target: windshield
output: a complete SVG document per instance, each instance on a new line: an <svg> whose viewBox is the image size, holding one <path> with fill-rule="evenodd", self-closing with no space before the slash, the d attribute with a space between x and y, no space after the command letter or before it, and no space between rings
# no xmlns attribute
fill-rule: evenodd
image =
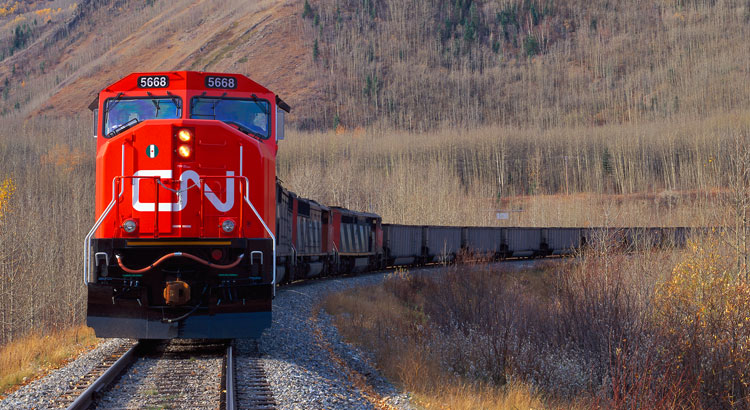
<svg viewBox="0 0 750 410"><path fill-rule="evenodd" d="M130 98L126 99L116 98L108 99L106 103L104 118L104 135L109 138L143 121L153 119L176 119L181 117L181 99L174 97L144 97L142 98Z"/></svg>
<svg viewBox="0 0 750 410"><path fill-rule="evenodd" d="M269 125L270 121L269 110L269 104L266 100L250 99L234 99L218 97L194 97L191 101L191 113L190 118L197 119L207 119L223 121L238 128L242 132L254 135L264 139L269 138Z"/></svg>

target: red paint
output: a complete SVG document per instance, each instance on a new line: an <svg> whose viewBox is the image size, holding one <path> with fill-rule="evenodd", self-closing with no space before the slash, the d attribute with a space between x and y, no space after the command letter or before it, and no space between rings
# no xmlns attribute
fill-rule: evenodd
<svg viewBox="0 0 750 410"><path fill-rule="evenodd" d="M332 235L332 239L333 245L337 251L341 252L341 211L338 209L331 209L331 216L332 224L331 222Z"/></svg>
<svg viewBox="0 0 750 410"><path fill-rule="evenodd" d="M327 253L331 253L333 250L333 231L332 216L332 212L329 208L328 210L323 210L321 216L323 221L321 225L321 236L322 234L321 242L322 252Z"/></svg>
<svg viewBox="0 0 750 410"><path fill-rule="evenodd" d="M292 246L296 249L298 248L297 241L297 228L298 222L297 224L298 212L298 198L294 195L289 197L293 204L292 213Z"/></svg>
<svg viewBox="0 0 750 410"><path fill-rule="evenodd" d="M196 187L187 189L187 205L181 211L157 212L134 209L132 178L122 179L122 195L97 232L96 238L171 238L268 237L250 207L241 199L240 178L226 179L227 171L249 178L249 198L270 229L275 232L275 178L277 145L275 137L276 96L271 91L242 75L232 74L239 84L234 90L205 88L206 75L228 75L185 71L160 73L133 73L105 88L99 95L99 112L96 169L96 219L100 216L112 200L113 180L119 176L131 177L137 172L160 170L172 173L171 178L162 178L161 182L165 187L157 186L154 178L141 180L138 194L142 203L161 203L178 203L178 196L166 188L179 190L181 186L180 177L186 172L193 171L212 190L220 202L226 202L230 185L234 195L233 207L225 211L218 210ZM260 141L221 121L202 119L190 119L190 99L205 93L205 97L251 98L252 94L268 101L270 112L270 138ZM167 91L182 100L182 118L144 121L109 139L102 135L103 110L105 101L122 93L121 98L153 95L157 97L167 96ZM147 75L168 75L169 87L145 89L137 87L138 77ZM186 159L179 156L175 150L185 142L177 140L177 131L188 127L193 133L193 140L188 143L192 148L192 154ZM127 235L120 225L130 217L138 222L138 231ZM238 222L234 232L227 234L220 229L221 220L231 218ZM147 149L152 143L158 147L158 155L154 158L147 157Z"/></svg>

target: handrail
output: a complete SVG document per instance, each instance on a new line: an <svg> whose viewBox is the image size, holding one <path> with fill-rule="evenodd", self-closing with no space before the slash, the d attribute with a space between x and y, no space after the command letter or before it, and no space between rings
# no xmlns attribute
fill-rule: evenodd
<svg viewBox="0 0 750 410"><path fill-rule="evenodd" d="M112 179L112 200L105 209L92 228L86 236L84 240L84 265L83 276L84 286L90 283L91 251L91 239L111 211L118 202L124 192L122 189L118 195L114 194L117 192L116 187L118 183L121 179L160 179L156 176L117 176Z"/></svg>
<svg viewBox="0 0 750 410"><path fill-rule="evenodd" d="M91 241L93 236L114 207L118 202L124 190L117 196L116 184L123 179L154 179L158 190L158 182L161 178L157 176L115 176L112 181L112 200L86 236L84 242L84 273L83 277L85 286L90 282L91 254ZM275 296L276 291L275 287L276 283L276 238L249 198L249 179L245 176L207 176L206 178L240 178L244 180L245 184L245 192L242 196L242 188L240 185L240 193L245 201L250 207L256 217L261 223L265 231L272 240L272 275L273 295ZM154 211L158 214L158 204ZM244 221L240 221L241 225L244 229Z"/></svg>
<svg viewBox="0 0 750 410"><path fill-rule="evenodd" d="M246 189L244 199L247 204L248 204L255 215L261 223L265 230L272 240L272 270L273 274L272 279L273 291L273 295L275 298L276 290L276 240L275 236L269 228L263 219L259 214L249 198L249 179L245 176L238 176L245 180Z"/></svg>

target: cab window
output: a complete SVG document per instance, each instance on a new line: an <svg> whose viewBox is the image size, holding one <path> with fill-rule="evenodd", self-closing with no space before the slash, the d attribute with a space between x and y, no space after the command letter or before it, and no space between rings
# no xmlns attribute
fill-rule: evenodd
<svg viewBox="0 0 750 410"><path fill-rule="evenodd" d="M104 134L106 138L110 138L143 121L153 119L176 119L181 117L182 107L182 100L177 97L141 97L137 98L111 98L106 101L104 109Z"/></svg>
<svg viewBox="0 0 750 410"><path fill-rule="evenodd" d="M191 99L191 105L190 118L197 119L206 119L222 121L249 135L253 135L262 139L267 139L270 134L270 122L269 105L268 101L259 99L239 99L231 98L198 96Z"/></svg>

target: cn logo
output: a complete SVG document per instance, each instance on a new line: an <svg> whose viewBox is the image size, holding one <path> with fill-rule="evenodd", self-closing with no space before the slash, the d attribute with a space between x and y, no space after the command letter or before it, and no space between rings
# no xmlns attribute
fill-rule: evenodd
<svg viewBox="0 0 750 410"><path fill-rule="evenodd" d="M189 170L182 173L180 177L180 187L177 193L178 197L178 203L159 203L159 212L179 212L185 209L188 199L188 191L193 185L200 186L200 177L195 171ZM221 212L228 212L234 205L234 178L226 178L226 199L222 202L214 192L206 184L204 195L215 208ZM140 183L141 178L133 178L133 189L132 194L134 210L142 212L155 212L155 203L151 202L143 202L139 201ZM140 176L149 177L157 176L163 179L172 179L172 170L142 170L137 172L133 175L136 177ZM234 171L227 171L227 176L234 176Z"/></svg>

